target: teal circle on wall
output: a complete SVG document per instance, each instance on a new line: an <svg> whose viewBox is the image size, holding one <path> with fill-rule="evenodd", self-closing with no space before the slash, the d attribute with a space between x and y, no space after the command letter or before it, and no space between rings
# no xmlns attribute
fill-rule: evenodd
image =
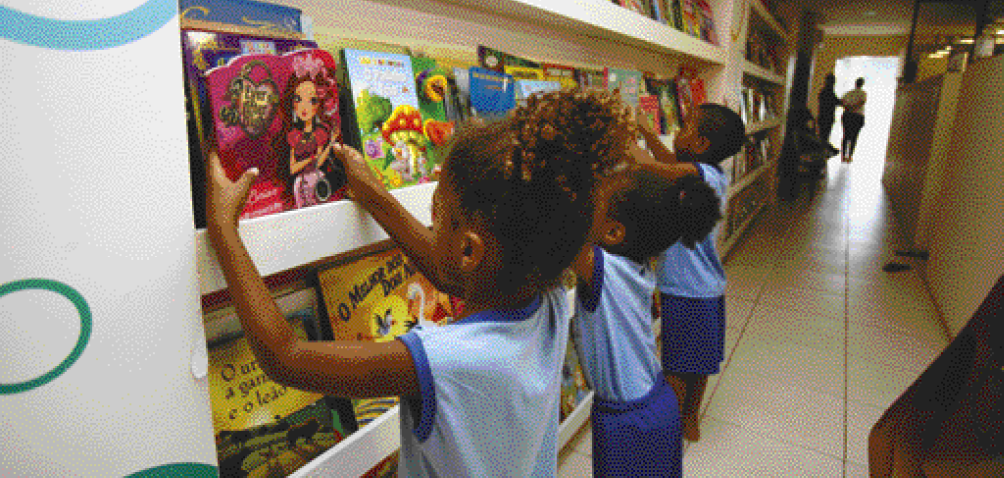
<svg viewBox="0 0 1004 478"><path fill-rule="evenodd" d="M0 383L0 395L22 393L45 385L56 379L78 360L88 343L92 332L93 324L91 311L84 297L72 287L63 283L53 280L36 278L16 281L0 285L0 300L6 295L25 290L44 290L54 292L68 299L74 306L78 312L81 323L80 333L74 347L68 356L53 369L33 379L13 384Z"/></svg>
<svg viewBox="0 0 1004 478"><path fill-rule="evenodd" d="M176 477L197 478L219 478L219 470L214 466L197 463L172 463L140 471L129 475L125 478L172 478Z"/></svg>
<svg viewBox="0 0 1004 478"><path fill-rule="evenodd" d="M178 14L178 2L174 0L149 0L134 9L113 17L89 20L60 20L22 12L0 4L0 37L24 44L55 50L88 51L109 49L129 44L141 39L157 31Z"/></svg>

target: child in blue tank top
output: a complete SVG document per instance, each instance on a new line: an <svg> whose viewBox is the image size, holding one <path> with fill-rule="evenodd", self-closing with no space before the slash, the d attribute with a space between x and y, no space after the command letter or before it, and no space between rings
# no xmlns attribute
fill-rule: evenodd
<svg viewBox="0 0 1004 478"><path fill-rule="evenodd" d="M680 244L674 244L662 256L658 271L662 324L662 364L666 375L681 399L684 436L688 441L700 440L699 410L706 387L708 375L719 373L725 346L725 302L724 298L726 279L716 246L716 233L712 233L694 248L687 248ZM740 116L729 108L718 104L706 103L697 108L674 139L675 154L667 149L649 125L642 121L640 130L657 161L689 167L714 188L724 208L729 181L717 164L740 151L745 137L745 127Z"/></svg>
<svg viewBox="0 0 1004 478"><path fill-rule="evenodd" d="M573 266L579 281L575 321L583 370L592 381L596 395L592 410L594 475L609 477L663 476L678 477L682 475L682 456L678 402L674 391L664 378L658 361L652 324L651 310L656 283L652 260L678 239L692 245L709 233L720 216L717 196L707 185L686 168L661 165L649 162L603 180L594 192L596 211L589 242Z"/></svg>
<svg viewBox="0 0 1004 478"><path fill-rule="evenodd" d="M559 289L560 277L581 250L591 226L593 207L590 196L596 178L627 158L626 147L635 131L625 107L611 93L568 90L533 97L502 121L461 129L452 141L433 199L433 229L419 223L384 187L357 150L337 146L332 151L344 163L352 196L389 233L420 271L442 291L464 300L465 309L456 322L431 330L419 328L389 343L299 341L277 308L239 236L237 219L256 175L249 170L236 183L228 180L215 154L209 160L207 205L208 231L242 323L261 368L275 381L287 386L343 397L401 396L401 476L556 476L561 372L571 317Z"/></svg>

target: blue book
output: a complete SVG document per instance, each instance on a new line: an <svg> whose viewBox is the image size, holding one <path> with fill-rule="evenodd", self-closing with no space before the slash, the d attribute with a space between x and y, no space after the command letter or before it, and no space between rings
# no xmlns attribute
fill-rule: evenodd
<svg viewBox="0 0 1004 478"><path fill-rule="evenodd" d="M479 67L472 67L469 69L470 93L471 105L476 114L488 118L500 118L516 106L516 86L514 78L510 75Z"/></svg>
<svg viewBox="0 0 1004 478"><path fill-rule="evenodd" d="M301 17L301 10L295 8L251 0L179 0L180 19L186 19L220 23L253 28L264 31L283 32L302 32Z"/></svg>

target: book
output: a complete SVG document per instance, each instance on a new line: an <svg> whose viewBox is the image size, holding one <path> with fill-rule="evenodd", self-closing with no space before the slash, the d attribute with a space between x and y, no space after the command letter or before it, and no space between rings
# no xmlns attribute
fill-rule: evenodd
<svg viewBox="0 0 1004 478"><path fill-rule="evenodd" d="M411 61L415 80L415 86L418 97L419 108L423 121L422 126L423 134L427 141L427 160L431 167L429 172L431 180L438 180L444 158L444 149L454 131L456 123L447 117L447 104L450 100L449 91L448 72L437 65L436 60L425 57L412 57Z"/></svg>
<svg viewBox="0 0 1004 478"><path fill-rule="evenodd" d="M429 153L432 145L425 134L411 59L408 55L350 49L342 49L341 54L343 67L342 80L347 87L343 113L351 121L346 129L347 142L361 151L370 167L388 189L392 189L429 182L437 165L430 160Z"/></svg>
<svg viewBox="0 0 1004 478"><path fill-rule="evenodd" d="M205 72L216 66L224 66L230 59L243 54L262 53L283 54L300 49L316 48L316 44L310 41L254 35L237 34L205 30L183 30L181 34L189 144L190 171L193 193L192 197L195 227L205 228L205 158L211 149L212 121Z"/></svg>
<svg viewBox="0 0 1004 478"><path fill-rule="evenodd" d="M665 14L663 10L663 0L648 0L650 4L651 17L655 20L659 22L664 24L668 24Z"/></svg>
<svg viewBox="0 0 1004 478"><path fill-rule="evenodd" d="M469 74L471 107L475 115L491 119L500 118L515 107L516 96L514 79L511 75L498 73L494 71L478 67L470 67Z"/></svg>
<svg viewBox="0 0 1004 478"><path fill-rule="evenodd" d="M657 97L661 111L660 118L660 134L667 135L675 134L682 126L681 116L679 110L679 105L677 101L677 93L675 84L672 79L658 78L647 78L646 83L649 92Z"/></svg>
<svg viewBox="0 0 1004 478"><path fill-rule="evenodd" d="M385 458L379 463L359 478L393 478L398 476L399 457L400 451L396 450Z"/></svg>
<svg viewBox="0 0 1004 478"><path fill-rule="evenodd" d="M322 299L319 303L321 335L327 340L384 342L392 340L416 327L428 327L444 325L454 317L449 297L439 291L410 263L398 248L390 248L375 253L350 259L317 271L314 284ZM398 396L355 400L352 403L355 416L360 426L364 426L399 403Z"/></svg>
<svg viewBox="0 0 1004 478"><path fill-rule="evenodd" d="M633 11L645 16L650 16L650 13L644 0L620 0L620 5L625 8L629 10Z"/></svg>
<svg viewBox="0 0 1004 478"><path fill-rule="evenodd" d="M517 99L522 102L524 102L531 96L536 93L541 93L557 91L561 89L560 83L556 81L534 80L516 80Z"/></svg>
<svg viewBox="0 0 1004 478"><path fill-rule="evenodd" d="M699 9L697 5L697 0L680 0L681 7L683 31L692 36L700 38L701 34L701 19Z"/></svg>
<svg viewBox="0 0 1004 478"><path fill-rule="evenodd" d="M681 75L676 78L674 82L677 90L677 98L680 114L680 119L683 121L687 121L690 117L694 108L692 92L690 84L690 79Z"/></svg>
<svg viewBox="0 0 1004 478"><path fill-rule="evenodd" d="M342 140L338 103L339 87L336 78L337 63L328 52L318 49L296 51L282 55L268 54L240 55L229 60L226 65L208 70L205 74L210 102L216 149L224 169L231 180L236 180L247 168L256 167L260 171L241 218L257 217L338 200L343 197L346 179L341 163L332 159L329 146Z"/></svg>
<svg viewBox="0 0 1004 478"><path fill-rule="evenodd" d="M206 329L209 346L209 387L220 477L263 476L270 473L285 476L292 473L341 441L358 428L348 400L298 390L275 383L260 369L232 306L206 315ZM291 308L290 304L303 302L304 293L313 294L307 289L280 297L276 300L300 339L313 341L317 318L313 306Z"/></svg>
<svg viewBox="0 0 1004 478"><path fill-rule="evenodd" d="M643 84L643 77L640 71L606 67L604 70L606 81L606 88L610 91L618 90L622 99L627 105L633 107L638 106L638 97Z"/></svg>
<svg viewBox="0 0 1004 478"><path fill-rule="evenodd" d="M575 71L575 77L577 82L581 87L589 89L606 89L606 75L604 69L578 68Z"/></svg>
<svg viewBox="0 0 1004 478"><path fill-rule="evenodd" d="M667 20L670 25L680 31L684 31L682 8L681 0L664 0L666 4Z"/></svg>
<svg viewBox="0 0 1004 478"><path fill-rule="evenodd" d="M661 133L662 123L662 115L658 97L652 94L638 96L639 107L647 117L650 125Z"/></svg>
<svg viewBox="0 0 1004 478"><path fill-rule="evenodd" d="M528 68L532 70L529 74L534 76L525 79L543 79L541 75L539 78L534 70L540 70L541 66L539 63L485 46L479 45L477 50L478 54L479 66L500 73L515 74L510 72L511 67L515 71L521 71L515 68Z"/></svg>
<svg viewBox="0 0 1004 478"><path fill-rule="evenodd" d="M576 79L576 72L573 67L549 63L543 63L542 67L544 75L543 79L550 81L558 81L562 89L567 88L574 88L578 86L578 82Z"/></svg>
<svg viewBox="0 0 1004 478"><path fill-rule="evenodd" d="M717 35L715 29L715 24L713 10L708 0L696 0L697 4L697 8L700 14L700 21L701 31L700 38L713 44L718 44Z"/></svg>
<svg viewBox="0 0 1004 478"><path fill-rule="evenodd" d="M237 27L237 32L255 30L262 34L273 35L291 33L302 33L301 10L292 7L250 0L179 0L180 19L183 29L193 25L213 25L225 30L231 27Z"/></svg>

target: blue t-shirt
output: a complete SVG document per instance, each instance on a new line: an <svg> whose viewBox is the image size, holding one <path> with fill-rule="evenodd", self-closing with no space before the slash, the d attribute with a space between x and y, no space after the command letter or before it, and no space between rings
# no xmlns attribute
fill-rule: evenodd
<svg viewBox="0 0 1004 478"><path fill-rule="evenodd" d="M655 286L655 275L652 269L621 256L611 254L598 247L594 247L594 271L590 291L580 287L576 307L575 324L583 370L591 380L596 394L607 401L628 402L642 398L649 394L661 373L652 326L653 319L651 311Z"/></svg>
<svg viewBox="0 0 1004 478"><path fill-rule="evenodd" d="M545 293L525 309L475 313L456 323L442 327L415 329L399 338L411 351L420 385L421 398L401 400L401 449L400 476L415 477L519 476L552 477L557 473L558 440L561 374L568 338L570 313L564 291L559 288Z"/></svg>
<svg viewBox="0 0 1004 478"><path fill-rule="evenodd" d="M726 282L725 274L718 253L716 245L717 228L692 250L678 242L672 245L663 255L657 271L659 289L662 293L687 298L714 298L724 295ZM721 201L721 207L724 212L727 198L728 179L717 167L700 163L694 163L700 175L715 191Z"/></svg>

